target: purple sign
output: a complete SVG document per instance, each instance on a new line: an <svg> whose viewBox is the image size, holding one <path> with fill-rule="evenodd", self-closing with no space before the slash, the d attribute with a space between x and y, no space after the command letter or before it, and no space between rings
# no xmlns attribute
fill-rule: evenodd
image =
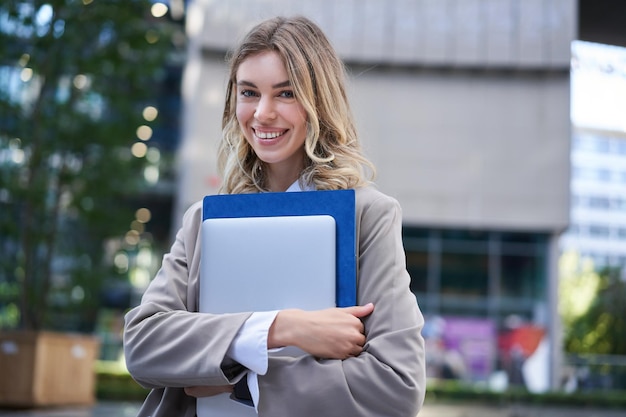
<svg viewBox="0 0 626 417"><path fill-rule="evenodd" d="M497 338L495 325L492 320L478 318L444 317L444 327L442 335L443 343L447 355L456 355L458 361L462 361L457 365L462 365L465 369L467 377L472 380L486 380L492 372L496 355Z"/></svg>

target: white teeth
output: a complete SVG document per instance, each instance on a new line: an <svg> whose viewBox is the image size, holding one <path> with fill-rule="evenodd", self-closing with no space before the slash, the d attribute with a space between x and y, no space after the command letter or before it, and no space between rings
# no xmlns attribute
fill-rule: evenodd
<svg viewBox="0 0 626 417"><path fill-rule="evenodd" d="M285 132L264 132L256 131L255 129L255 135L261 139L272 139L282 135Z"/></svg>

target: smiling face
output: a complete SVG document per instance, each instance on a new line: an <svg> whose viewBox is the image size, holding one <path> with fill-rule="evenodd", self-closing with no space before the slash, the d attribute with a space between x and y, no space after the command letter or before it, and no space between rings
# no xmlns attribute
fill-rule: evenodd
<svg viewBox="0 0 626 417"><path fill-rule="evenodd" d="M256 154L268 167L268 177L271 189L287 187L298 178L303 168L305 155L304 144L306 136L306 113L303 107L296 99L285 67L279 55L271 50L248 57L240 64L236 74L236 116L244 136Z"/></svg>

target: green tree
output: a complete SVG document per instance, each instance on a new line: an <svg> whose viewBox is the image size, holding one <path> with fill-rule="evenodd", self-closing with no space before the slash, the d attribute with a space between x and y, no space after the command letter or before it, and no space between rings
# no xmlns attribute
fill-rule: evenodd
<svg viewBox="0 0 626 417"><path fill-rule="evenodd" d="M576 353L588 353L618 355L626 355L626 283L619 268L607 268L600 271L600 286L595 298L588 311L582 316L573 322L567 333L566 347L569 352Z"/></svg>
<svg viewBox="0 0 626 417"><path fill-rule="evenodd" d="M564 348L567 352L581 354L603 354L626 355L626 287L626 283L619 268L605 268L598 272L594 270L592 264L581 259L574 254L564 254L561 260L561 286L560 303L565 332Z"/></svg>
<svg viewBox="0 0 626 417"><path fill-rule="evenodd" d="M569 329L578 319L586 314L594 301L600 285L600 277L596 271L591 259L585 258L581 258L577 252L564 252L559 259L559 312L565 329Z"/></svg>
<svg viewBox="0 0 626 417"><path fill-rule="evenodd" d="M0 251L0 308L19 319L19 327L29 329L64 327L50 313L72 310L88 321L97 308L99 291L104 278L111 274L102 259L105 240L124 234L132 217L132 207L124 202L141 189L146 144L137 138L137 129L142 126L149 131L150 124L142 115L143 108L154 102L160 77L171 49L172 27L165 18L158 19L150 14L152 2L145 0L11 0L0 3Z"/></svg>

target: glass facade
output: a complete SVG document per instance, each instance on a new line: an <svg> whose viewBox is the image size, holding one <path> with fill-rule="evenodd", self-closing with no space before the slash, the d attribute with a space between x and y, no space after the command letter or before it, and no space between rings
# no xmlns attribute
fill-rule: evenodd
<svg viewBox="0 0 626 417"><path fill-rule="evenodd" d="M605 266L626 267L626 192L626 139L622 134L582 130L576 129L572 139L571 216L571 225L560 241L562 251L576 251L583 257L592 259L598 268Z"/></svg>
<svg viewBox="0 0 626 417"><path fill-rule="evenodd" d="M548 323L548 267L549 233L530 233L403 227L408 272L411 276L411 287L426 318L426 323L423 331L427 348L427 372L429 377L458 379L484 382L497 372L505 374L510 384L522 384L521 372L523 361L533 353L546 334Z"/></svg>
<svg viewBox="0 0 626 417"><path fill-rule="evenodd" d="M577 252L581 257L593 260L595 267L601 269L608 266L626 268L626 211L626 127L624 123L623 110L626 103L626 79L624 70L626 48L589 42L574 41L572 45L571 88L571 118L572 124L571 155L571 198L570 227L560 240L561 252Z"/></svg>
<svg viewBox="0 0 626 417"><path fill-rule="evenodd" d="M411 286L425 314L479 317L489 318L500 324L510 315L517 315L532 323L542 319L547 300L546 287L547 275L547 248L549 235L545 233L507 233L491 231L475 231L432 229L405 227L403 232L407 259L407 267L412 279Z"/></svg>

